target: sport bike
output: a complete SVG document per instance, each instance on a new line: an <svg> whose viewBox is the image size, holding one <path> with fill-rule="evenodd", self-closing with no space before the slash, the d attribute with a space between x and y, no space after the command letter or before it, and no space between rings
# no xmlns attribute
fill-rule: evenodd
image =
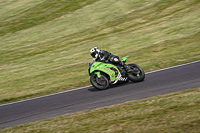
<svg viewBox="0 0 200 133"><path fill-rule="evenodd" d="M145 76L145 74L142 68L139 66L135 64L128 64L126 70L122 67L119 65L115 65L110 63L100 62L95 62L95 60L94 59L90 59L88 63L89 65L88 70L90 77L90 81L93 86L97 89L100 90L104 90L109 88L109 86L115 84L119 82L129 82L130 79L133 82L140 82L144 80ZM127 60L129 56L126 56L119 60L125 63ZM128 71L128 72L126 71L127 69Z"/></svg>

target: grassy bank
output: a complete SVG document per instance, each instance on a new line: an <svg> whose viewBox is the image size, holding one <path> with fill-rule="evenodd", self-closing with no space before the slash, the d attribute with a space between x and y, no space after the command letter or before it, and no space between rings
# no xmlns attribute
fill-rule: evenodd
<svg viewBox="0 0 200 133"><path fill-rule="evenodd" d="M194 0L125 0L121 1L115 0L75 0L71 1L67 0L58 1L48 0L31 0L7 1L1 1L0 10L0 59L0 104L21 100L71 89L83 86L90 85L87 70L87 62L90 57L89 53L90 47L98 46L99 48L107 50L121 57L129 55L130 57L127 63L135 63L141 66L146 72L176 65L193 61L200 60L200 54L199 39L200 33L200 0Z"/></svg>
<svg viewBox="0 0 200 133"><path fill-rule="evenodd" d="M83 133L98 133L102 132L107 133L119 133L124 132L131 133L129 132L140 133L157 133L161 132L176 133L198 133L200 129L199 124L200 126L200 88L198 89L193 89L160 96L156 96L146 99L133 101L107 107L76 113L57 117L32 123L22 125L13 127L6 129L0 131L0 133L14 133L18 132L23 133L30 133L34 132L43 133L50 133L64 132L75 133L79 132Z"/></svg>

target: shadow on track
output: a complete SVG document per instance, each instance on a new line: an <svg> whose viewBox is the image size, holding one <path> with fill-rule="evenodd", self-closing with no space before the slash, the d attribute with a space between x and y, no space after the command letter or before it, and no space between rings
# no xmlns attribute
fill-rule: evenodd
<svg viewBox="0 0 200 133"><path fill-rule="evenodd" d="M92 87L87 90L91 92L96 92L109 90L114 88L119 87L130 84L136 84L141 82L133 82L129 81L128 83L120 82L116 84L112 85L110 85L108 89L104 90L99 90L92 86ZM144 82L143 80L142 82Z"/></svg>

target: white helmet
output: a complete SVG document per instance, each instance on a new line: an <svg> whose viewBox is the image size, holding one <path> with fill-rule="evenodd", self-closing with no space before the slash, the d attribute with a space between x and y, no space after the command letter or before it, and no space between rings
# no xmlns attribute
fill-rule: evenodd
<svg viewBox="0 0 200 133"><path fill-rule="evenodd" d="M97 58L99 54L100 50L96 47L94 47L90 50L90 54L93 58Z"/></svg>

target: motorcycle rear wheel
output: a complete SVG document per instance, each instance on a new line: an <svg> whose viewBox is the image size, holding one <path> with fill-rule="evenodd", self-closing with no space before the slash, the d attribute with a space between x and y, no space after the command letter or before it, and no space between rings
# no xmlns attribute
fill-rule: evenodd
<svg viewBox="0 0 200 133"><path fill-rule="evenodd" d="M102 75L101 76L99 79L96 74L92 74L90 78L90 81L93 86L97 89L100 90L104 90L108 89L109 85L109 82L106 76Z"/></svg>
<svg viewBox="0 0 200 133"><path fill-rule="evenodd" d="M142 68L139 66L135 64L128 64L130 70L131 68L131 70L135 72L128 73L128 78L133 82L140 82L144 80L145 78L145 74Z"/></svg>

